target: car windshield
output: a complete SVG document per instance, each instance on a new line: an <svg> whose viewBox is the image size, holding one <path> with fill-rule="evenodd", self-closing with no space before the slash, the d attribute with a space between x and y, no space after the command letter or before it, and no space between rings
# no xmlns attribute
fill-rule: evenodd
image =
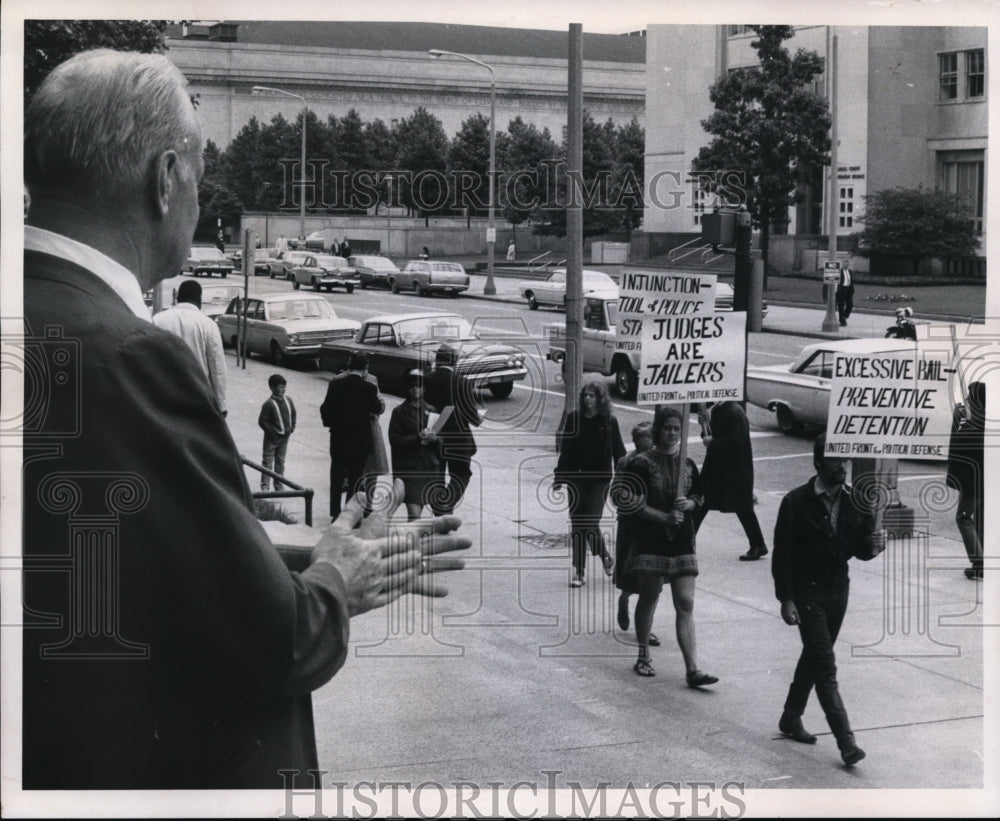
<svg viewBox="0 0 1000 821"><path fill-rule="evenodd" d="M592 288L611 288L615 287L615 283L607 275L597 272L585 272L583 274L583 283Z"/></svg>
<svg viewBox="0 0 1000 821"><path fill-rule="evenodd" d="M453 273L465 273L464 269L459 263L440 262L432 263L432 270Z"/></svg>
<svg viewBox="0 0 1000 821"><path fill-rule="evenodd" d="M242 290L239 285L213 286L203 285L201 301L203 306L207 303L214 304L228 303L234 296L238 296Z"/></svg>
<svg viewBox="0 0 1000 821"><path fill-rule="evenodd" d="M224 254L215 247L193 247L191 250L190 258L198 260L227 260Z"/></svg>
<svg viewBox="0 0 1000 821"><path fill-rule="evenodd" d="M355 264L360 265L377 270L395 270L396 266L389 259L381 257L362 256L355 258Z"/></svg>
<svg viewBox="0 0 1000 821"><path fill-rule="evenodd" d="M329 303L324 298L305 298L293 300L285 300L268 303L268 311L270 319L274 320L285 319L294 319L317 318L335 319L336 315Z"/></svg>
<svg viewBox="0 0 1000 821"><path fill-rule="evenodd" d="M556 283L565 282L566 278L566 271L556 271L549 277L548 282L552 283Z"/></svg>
<svg viewBox="0 0 1000 821"><path fill-rule="evenodd" d="M348 267L347 261L342 258L331 255L316 256L315 258L317 266L327 269L339 269Z"/></svg>
<svg viewBox="0 0 1000 821"><path fill-rule="evenodd" d="M469 322L463 318L456 315L448 316L440 316L424 317L402 320L395 324L396 337L402 345L409 345L427 341L443 341L469 339L475 338L476 334Z"/></svg>

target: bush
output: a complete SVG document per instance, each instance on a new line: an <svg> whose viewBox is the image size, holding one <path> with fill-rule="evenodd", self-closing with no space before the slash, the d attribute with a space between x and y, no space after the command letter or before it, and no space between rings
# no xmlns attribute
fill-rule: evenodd
<svg viewBox="0 0 1000 821"><path fill-rule="evenodd" d="M286 510L284 506L270 500L262 499L257 499L255 502L255 511L257 518L261 521L277 521L287 524L297 524L298 520Z"/></svg>

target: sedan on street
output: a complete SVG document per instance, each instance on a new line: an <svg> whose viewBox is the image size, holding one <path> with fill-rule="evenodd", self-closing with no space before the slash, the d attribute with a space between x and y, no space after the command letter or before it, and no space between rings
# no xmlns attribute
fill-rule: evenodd
<svg viewBox="0 0 1000 821"><path fill-rule="evenodd" d="M557 269L545 280L519 282L519 291L522 297L526 299L530 310L536 310L541 306L565 308L566 294L566 279L567 273L565 269ZM618 295L618 287L614 280L606 274L599 271L583 269L583 295L587 296L599 293Z"/></svg>
<svg viewBox="0 0 1000 821"><path fill-rule="evenodd" d="M316 291L323 289L331 292L334 287L344 288L349 295L359 283L357 272L342 257L331 255L315 255L308 255L290 271L294 289L298 289L303 285L309 285Z"/></svg>
<svg viewBox="0 0 1000 821"><path fill-rule="evenodd" d="M400 273L399 268L388 258L378 255L351 255L348 259L349 265L354 268L357 272L361 288L376 287L391 288L396 276Z"/></svg>
<svg viewBox="0 0 1000 821"><path fill-rule="evenodd" d="M365 321L354 340L339 340L323 344L321 366L336 373L344 370L352 353L363 352L368 355L370 372L376 376L382 389L405 396L409 375L413 370L430 371L440 346L447 344L459 354L455 372L464 375L473 388L489 390L495 398L503 399L510 395L515 381L523 380L527 375L522 351L509 345L483 340L468 320L456 314L435 312L416 312L374 316Z"/></svg>
<svg viewBox="0 0 1000 821"><path fill-rule="evenodd" d="M189 256L185 262L182 271L197 276L218 274L223 277L227 277L233 271L235 266L231 260L217 248L213 246L193 246L190 250Z"/></svg>
<svg viewBox="0 0 1000 821"><path fill-rule="evenodd" d="M267 271L269 278L290 279L290 272L293 267L298 264L307 257L311 255L311 252L290 250L279 252L274 256L261 261L263 265L267 265Z"/></svg>
<svg viewBox="0 0 1000 821"><path fill-rule="evenodd" d="M912 350L914 343L907 340L877 338L872 339L830 340L805 346L793 362L779 365L748 367L746 373L746 398L749 403L775 412L778 427L783 433L793 435L799 433L805 424L825 427L827 422L834 363L837 353L857 355Z"/></svg>
<svg viewBox="0 0 1000 821"><path fill-rule="evenodd" d="M283 292L268 294L246 300L246 351L267 357L276 364L285 363L289 358L318 357L323 344L352 339L359 328L359 322L339 318L325 297L318 295ZM236 348L239 336L239 325L243 311L243 298L235 297L229 304L225 313L217 318L224 344Z"/></svg>

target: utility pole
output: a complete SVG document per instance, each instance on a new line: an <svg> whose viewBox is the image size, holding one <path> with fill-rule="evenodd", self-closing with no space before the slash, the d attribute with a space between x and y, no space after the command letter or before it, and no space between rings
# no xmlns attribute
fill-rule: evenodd
<svg viewBox="0 0 1000 821"><path fill-rule="evenodd" d="M582 358L581 354L583 309L582 286L582 256L583 226L582 193L575 187L574 180L582 179L582 24L569 24L568 55L567 190L568 197L566 221L567 227L566 300L566 353L564 414L578 407L578 397L582 373Z"/></svg>

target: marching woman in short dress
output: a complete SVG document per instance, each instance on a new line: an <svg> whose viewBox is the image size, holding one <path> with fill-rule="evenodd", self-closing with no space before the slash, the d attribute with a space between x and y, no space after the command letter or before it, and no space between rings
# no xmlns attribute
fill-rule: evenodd
<svg viewBox="0 0 1000 821"><path fill-rule="evenodd" d="M649 637L655 611L663 582L670 584L676 619L676 634L686 667L686 680L689 687L698 687L715 683L719 680L698 668L693 613L695 582L698 570L695 554L695 538L692 514L702 502L699 474L694 463L688 459L681 477L679 458L682 415L675 407L667 406L656 410L652 430L653 448L635 457L626 467L635 493L636 543L628 561L628 571L638 577L639 596L635 612L635 628L639 650L634 669L638 675L646 677L655 675L649 656ZM682 495L676 494L680 480Z"/></svg>

